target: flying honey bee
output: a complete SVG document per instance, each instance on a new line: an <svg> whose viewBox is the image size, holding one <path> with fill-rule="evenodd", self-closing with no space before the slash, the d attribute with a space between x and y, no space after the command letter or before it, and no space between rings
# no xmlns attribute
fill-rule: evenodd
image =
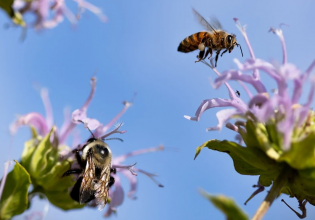
<svg viewBox="0 0 315 220"><path fill-rule="evenodd" d="M215 64L215 68L217 65L218 58L222 49L226 49L221 53L221 56L229 50L229 54L234 49L235 45L240 47L241 53L243 57L241 45L237 43L235 34L230 34L223 30L221 25L219 21L215 18L211 19L210 23L205 20L194 8L193 10L194 14L201 24L207 31L198 32L187 37L180 43L178 47L178 51L186 53L191 52L197 49L201 50L200 51L198 57L197 55L198 60L194 62L203 61L210 53L209 59L211 58L213 51L216 51Z"/></svg>

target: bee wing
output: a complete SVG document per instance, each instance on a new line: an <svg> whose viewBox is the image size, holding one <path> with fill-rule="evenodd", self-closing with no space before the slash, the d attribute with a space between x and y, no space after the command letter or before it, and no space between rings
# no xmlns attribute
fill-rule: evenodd
<svg viewBox="0 0 315 220"><path fill-rule="evenodd" d="M96 202L98 205L98 209L101 210L104 208L108 200L109 194L109 184L108 186L110 179L110 163L109 165L105 167L102 171L100 179L95 185L95 194Z"/></svg>
<svg viewBox="0 0 315 220"><path fill-rule="evenodd" d="M95 178L95 166L92 160L92 155L88 154L87 159L86 165L83 177L82 182L80 189L80 204L85 203L94 199L94 196L95 190L93 190L93 186L94 184L93 182Z"/></svg>
<svg viewBox="0 0 315 220"><path fill-rule="evenodd" d="M222 31L222 27L220 23L216 18L212 18L211 20L211 24L202 16L194 9L192 9L196 17L201 25L208 30L212 32L217 33L216 30L217 30L221 29Z"/></svg>

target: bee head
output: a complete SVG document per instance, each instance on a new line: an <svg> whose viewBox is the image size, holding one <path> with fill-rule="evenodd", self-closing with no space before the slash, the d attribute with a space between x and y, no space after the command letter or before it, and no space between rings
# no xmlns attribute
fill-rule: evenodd
<svg viewBox="0 0 315 220"><path fill-rule="evenodd" d="M107 144L102 141L98 140L99 141L92 142L96 144L91 148L95 159L101 164L105 164L109 161L110 163L112 155L111 152L111 151Z"/></svg>
<svg viewBox="0 0 315 220"><path fill-rule="evenodd" d="M227 38L227 46L228 44L227 48L229 51L230 54L233 49L234 49L235 45L238 47L240 47L241 53L243 57L243 53L242 50L241 45L237 43L236 39L236 35L232 34L230 35L228 35Z"/></svg>
<svg viewBox="0 0 315 220"><path fill-rule="evenodd" d="M106 143L101 140L92 138L88 140L87 144L83 150L82 154L82 158L83 160L87 160L87 157L90 153L92 156L96 166L99 167L101 167L109 163L111 163L112 154L110 149Z"/></svg>
<svg viewBox="0 0 315 220"><path fill-rule="evenodd" d="M226 37L227 47L226 47L229 51L229 53L233 50L236 43L236 36L233 34L228 35Z"/></svg>

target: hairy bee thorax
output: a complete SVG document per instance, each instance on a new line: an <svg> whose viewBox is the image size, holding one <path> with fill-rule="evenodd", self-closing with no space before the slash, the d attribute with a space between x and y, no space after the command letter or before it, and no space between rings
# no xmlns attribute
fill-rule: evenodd
<svg viewBox="0 0 315 220"><path fill-rule="evenodd" d="M86 161L89 154L94 155L92 156L94 165L98 168L101 168L109 166L111 167L112 155L111 151L107 144L101 140L95 139L89 139L86 146L84 148L82 152L82 160Z"/></svg>

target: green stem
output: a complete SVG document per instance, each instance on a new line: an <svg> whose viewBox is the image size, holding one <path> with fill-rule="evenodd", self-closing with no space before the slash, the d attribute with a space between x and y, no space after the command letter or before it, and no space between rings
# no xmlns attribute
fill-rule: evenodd
<svg viewBox="0 0 315 220"><path fill-rule="evenodd" d="M261 220L264 216L270 207L273 202L280 194L281 190L285 184L286 184L291 173L291 168L286 165L284 167L277 178L274 182L271 189L267 195L265 199L260 206L253 217L252 220Z"/></svg>

